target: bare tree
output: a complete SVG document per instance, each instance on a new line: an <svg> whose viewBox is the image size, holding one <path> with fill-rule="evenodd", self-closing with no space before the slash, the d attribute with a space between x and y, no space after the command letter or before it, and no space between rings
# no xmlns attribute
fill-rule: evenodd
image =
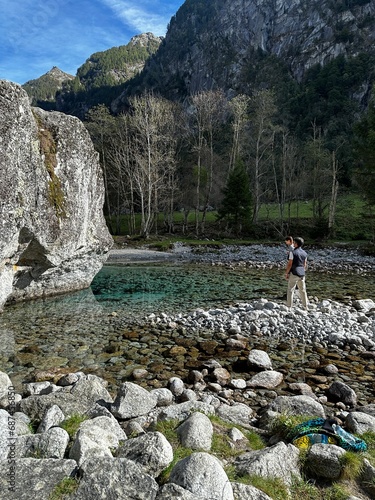
<svg viewBox="0 0 375 500"><path fill-rule="evenodd" d="M160 200L164 197L170 197L171 193L175 191L174 176L176 165L176 158L177 136L175 132L176 116L174 104L160 97L156 97L149 93L139 97L135 97L130 100L132 111L130 120L132 131L131 156L134 167L132 172L134 187L139 197L141 214L141 236L147 238L155 221L155 217L159 211Z"/></svg>
<svg viewBox="0 0 375 500"><path fill-rule="evenodd" d="M135 196L134 179L132 174L133 164L131 156L131 142L130 119L129 115L123 114L117 118L116 125L116 129L111 137L108 155L108 160L110 164L110 183L112 187L112 191L116 192L117 207L116 230L120 233L120 225L121 217L125 212L128 216L128 225L130 234L135 234L136 229L135 218Z"/></svg>
<svg viewBox="0 0 375 500"><path fill-rule="evenodd" d="M199 212L201 205L203 205L203 211L201 225L203 231L213 186L214 176L214 133L222 123L227 113L227 101L224 94L220 89L215 91L204 91L193 95L191 99L192 107L192 117L193 125L192 129L194 141L193 149L197 155L196 184L195 217L195 225L196 233L198 236L200 227ZM207 165L205 168L202 161L206 157ZM205 193L202 193L202 183L206 188Z"/></svg>
<svg viewBox="0 0 375 500"><path fill-rule="evenodd" d="M334 236L334 231L336 211L337 199L338 191L339 187L338 174L339 169L338 165L338 161L336 158L336 153L334 150L332 153L332 176L331 193L331 197L329 209L328 220L328 231L330 236Z"/></svg>
<svg viewBox="0 0 375 500"><path fill-rule="evenodd" d="M273 118L276 112L276 106L274 102L274 97L271 91L267 90L262 90L254 93L252 98L251 131L250 143L252 145L250 153L251 157L251 177L253 185L253 199L254 203L253 214L253 223L257 223L264 189L264 179L270 168L270 162L273 153L272 150L274 144L275 134L275 126L273 122Z"/></svg>
<svg viewBox="0 0 375 500"><path fill-rule="evenodd" d="M233 132L232 145L230 156L228 176L236 164L237 160L241 157L242 149L244 145L244 140L243 135L248 118L248 110L250 102L250 97L242 94L235 97L228 103L233 116L232 125Z"/></svg>
<svg viewBox="0 0 375 500"><path fill-rule="evenodd" d="M109 173L107 163L107 156L109 141L115 125L115 121L108 108L102 104L90 109L87 115L87 121L85 124L93 141L94 145L100 156L100 162L103 170L103 174L105 189L105 202L108 215L112 216L112 207L109 183L108 177Z"/></svg>
<svg viewBox="0 0 375 500"><path fill-rule="evenodd" d="M294 137L290 135L289 131L283 126L278 135L279 148L278 149L279 153L273 161L273 170L275 189L275 195L278 206L280 225L279 231L283 234L288 231L284 227L285 221L286 216L289 224L291 216L290 211L291 203L296 195L296 185L301 185L302 181L299 175L300 171L300 149ZM287 215L285 214L286 206L288 210Z"/></svg>
<svg viewBox="0 0 375 500"><path fill-rule="evenodd" d="M311 192L309 193L312 197L313 203L313 215L316 220L323 220L328 204L328 200L331 189L331 157L330 153L324 146L321 130L313 122L312 127L312 137L305 147L305 158L306 170L310 177L310 186Z"/></svg>

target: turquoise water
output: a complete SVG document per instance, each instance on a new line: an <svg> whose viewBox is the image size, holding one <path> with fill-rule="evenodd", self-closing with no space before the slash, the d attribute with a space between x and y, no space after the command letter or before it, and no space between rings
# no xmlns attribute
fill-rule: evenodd
<svg viewBox="0 0 375 500"><path fill-rule="evenodd" d="M278 271L267 272L258 270L230 270L224 267L184 265L164 265L149 266L105 266L95 278L92 284L91 288L96 300L102 304L107 303L112 306L128 306L134 309L152 312L164 311L185 312L197 307L221 306L235 302L249 300L257 297L282 298L286 284L282 280L282 273Z"/></svg>
<svg viewBox="0 0 375 500"><path fill-rule="evenodd" d="M91 288L96 300L102 304L125 306L150 312L165 311L185 312L197 307L221 306L241 301L242 302L258 298L266 298L270 300L285 300L287 282L284 277L284 272L276 269L249 269L238 267L231 269L227 267L200 265L163 265L149 266L105 266L94 279ZM341 274L309 273L307 280L308 296L345 301L349 295L354 298L375 298L375 274L366 276Z"/></svg>
<svg viewBox="0 0 375 500"><path fill-rule="evenodd" d="M143 318L152 312L185 313L197 308L223 307L238 302L244 302L259 298L266 298L270 300L285 301L287 284L282 270L249 269L238 267L232 269L217 266L184 264L178 265L159 264L161 265L106 265L94 279L91 288L75 293L11 305L6 308L0 318L0 328L5 325L23 336L42 330L51 332L78 330L85 331L89 328L93 331L100 330L104 317L113 312L124 312L130 318ZM315 273L310 272L307 278L307 290L310 298L327 299L346 301L349 296L353 298L371 298L375 301L375 275L354 275Z"/></svg>

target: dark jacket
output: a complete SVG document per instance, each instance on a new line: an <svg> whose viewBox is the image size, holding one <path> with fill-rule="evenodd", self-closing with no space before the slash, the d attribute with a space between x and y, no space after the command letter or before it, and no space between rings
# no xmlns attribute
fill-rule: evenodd
<svg viewBox="0 0 375 500"><path fill-rule="evenodd" d="M293 254L293 261L291 269L291 273L300 277L306 276L305 275L305 263L307 258L307 254L302 248L298 247L294 249Z"/></svg>

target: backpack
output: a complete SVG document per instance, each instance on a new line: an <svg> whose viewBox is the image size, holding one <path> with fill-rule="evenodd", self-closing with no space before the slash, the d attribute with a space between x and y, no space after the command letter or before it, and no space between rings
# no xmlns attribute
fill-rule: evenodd
<svg viewBox="0 0 375 500"><path fill-rule="evenodd" d="M301 449L306 449L316 443L331 444L335 444L348 451L367 451L367 445L365 441L351 434L338 425L336 419L315 418L304 422L296 426L289 431L287 438L290 441L297 447Z"/></svg>

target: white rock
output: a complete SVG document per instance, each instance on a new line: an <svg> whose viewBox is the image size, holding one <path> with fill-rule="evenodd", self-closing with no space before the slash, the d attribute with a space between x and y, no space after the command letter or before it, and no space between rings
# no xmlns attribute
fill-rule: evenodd
<svg viewBox="0 0 375 500"><path fill-rule="evenodd" d="M248 362L250 366L255 366L261 369L266 370L271 370L272 368L272 364L271 359L270 359L268 354L264 351L256 349L252 349L254 350L251 350L248 356Z"/></svg>
<svg viewBox="0 0 375 500"><path fill-rule="evenodd" d="M182 446L196 450L203 450L208 451L211 449L213 433L213 427L211 421L207 416L199 412L195 412L178 427L177 432Z"/></svg>
<svg viewBox="0 0 375 500"><path fill-rule="evenodd" d="M234 500L233 492L231 484L220 462L213 456L203 452L201 453L194 453L177 463L171 472L170 481L177 484L191 492L203 500L217 499L224 500Z"/></svg>

